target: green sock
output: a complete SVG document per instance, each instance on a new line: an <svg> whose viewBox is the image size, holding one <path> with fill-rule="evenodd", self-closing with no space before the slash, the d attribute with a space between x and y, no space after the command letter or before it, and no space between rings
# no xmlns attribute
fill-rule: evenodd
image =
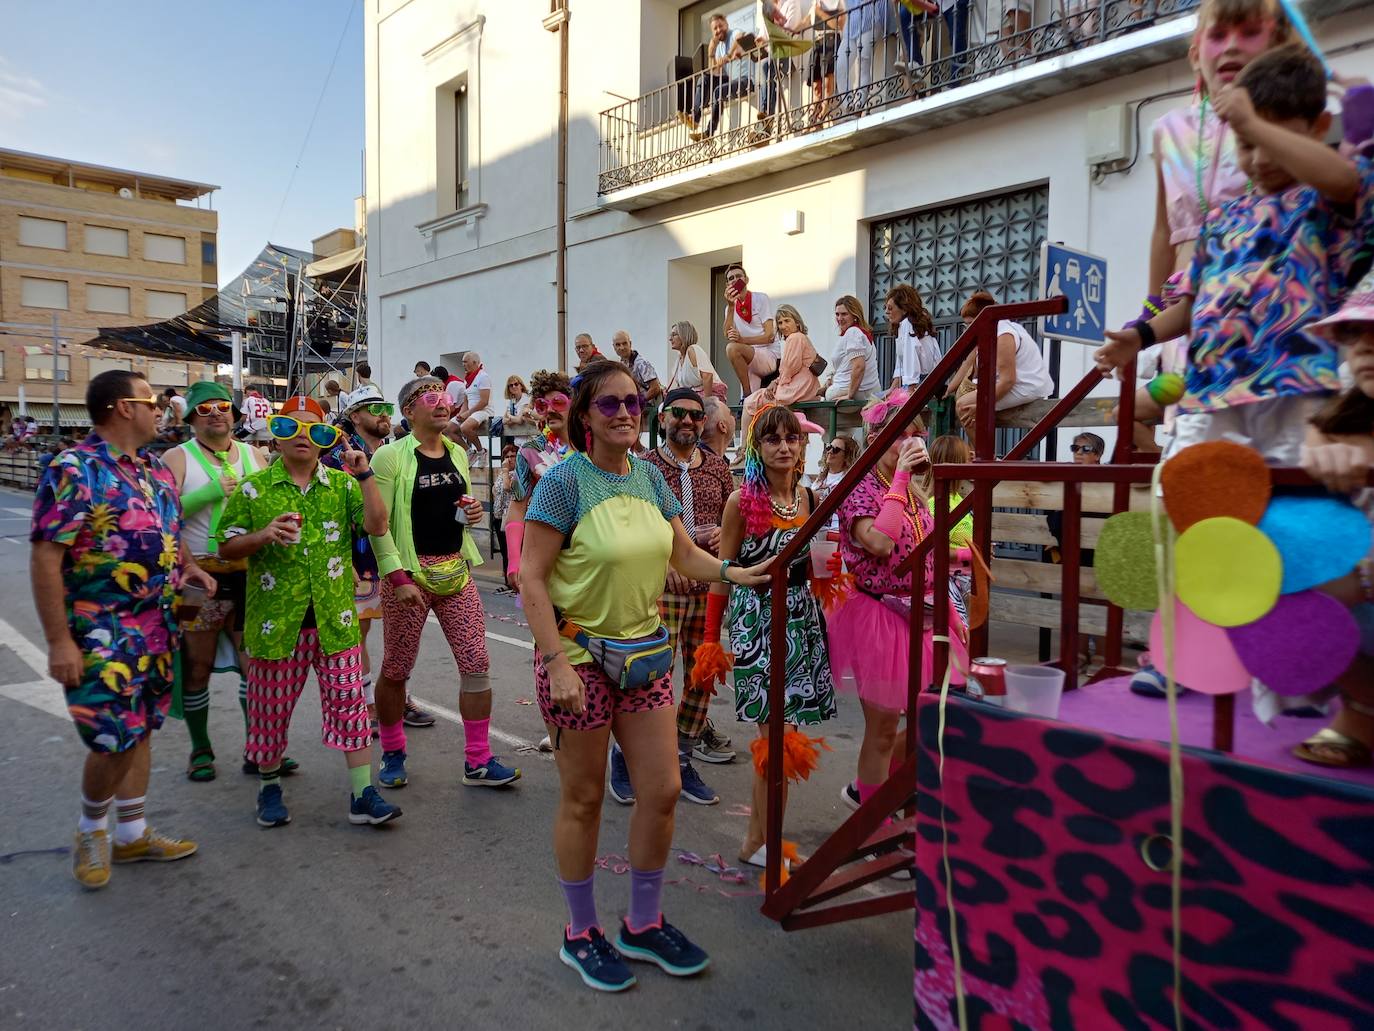
<svg viewBox="0 0 1374 1031"><path fill-rule="evenodd" d="M209 691L207 690L199 694L183 696L183 715L190 737L193 751L211 750L211 745L208 732Z"/></svg>
<svg viewBox="0 0 1374 1031"><path fill-rule="evenodd" d="M260 781L260 788L264 788L270 786L278 786L280 782L280 762L269 769L261 767L259 771Z"/></svg>
<svg viewBox="0 0 1374 1031"><path fill-rule="evenodd" d="M365 789L371 785L371 778L372 772L370 763L349 768L352 793L354 797L360 797Z"/></svg>

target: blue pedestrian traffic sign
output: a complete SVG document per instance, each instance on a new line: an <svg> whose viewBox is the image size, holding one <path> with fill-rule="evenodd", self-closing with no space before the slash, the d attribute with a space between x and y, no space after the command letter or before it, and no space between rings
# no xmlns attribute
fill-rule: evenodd
<svg viewBox="0 0 1374 1031"><path fill-rule="evenodd" d="M1105 259L1060 244L1048 242L1042 245L1041 262L1041 297L1046 298L1062 295L1068 299L1068 308L1065 313L1044 318L1043 337L1099 345L1105 342L1107 268Z"/></svg>

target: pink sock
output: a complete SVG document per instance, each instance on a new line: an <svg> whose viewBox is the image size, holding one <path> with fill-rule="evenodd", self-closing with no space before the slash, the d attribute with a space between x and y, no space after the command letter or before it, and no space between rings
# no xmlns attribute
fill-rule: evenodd
<svg viewBox="0 0 1374 1031"><path fill-rule="evenodd" d="M392 724L379 723L379 739L384 752L397 751L404 751L406 747L406 737L402 720Z"/></svg>
<svg viewBox="0 0 1374 1031"><path fill-rule="evenodd" d="M860 780L856 780L856 786L861 804L867 802L870 797L877 792L881 785L866 783Z"/></svg>
<svg viewBox="0 0 1374 1031"><path fill-rule="evenodd" d="M480 766L485 764L493 757L489 745L489 719L482 720L463 720L465 736L465 761L472 766Z"/></svg>

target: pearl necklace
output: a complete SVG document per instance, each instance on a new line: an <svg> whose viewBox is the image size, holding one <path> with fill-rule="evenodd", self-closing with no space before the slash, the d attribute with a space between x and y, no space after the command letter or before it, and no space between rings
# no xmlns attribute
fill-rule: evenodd
<svg viewBox="0 0 1374 1031"><path fill-rule="evenodd" d="M771 508L775 516L784 522L788 522L796 519L801 505L801 488L799 484L795 489L793 500L790 506L779 505L770 495L769 499Z"/></svg>

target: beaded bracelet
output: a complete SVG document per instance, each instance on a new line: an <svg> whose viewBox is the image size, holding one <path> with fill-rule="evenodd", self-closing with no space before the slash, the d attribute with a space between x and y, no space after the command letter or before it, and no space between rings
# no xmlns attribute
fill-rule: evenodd
<svg viewBox="0 0 1374 1031"><path fill-rule="evenodd" d="M883 496L883 501L896 501L905 506L908 501L908 497L894 493L888 493Z"/></svg>

